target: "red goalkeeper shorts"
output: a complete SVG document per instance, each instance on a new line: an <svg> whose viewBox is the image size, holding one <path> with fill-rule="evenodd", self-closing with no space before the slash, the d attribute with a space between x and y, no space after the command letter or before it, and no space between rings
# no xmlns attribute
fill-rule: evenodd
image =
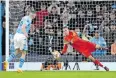
<svg viewBox="0 0 116 78"><path fill-rule="evenodd" d="M75 49L80 53L86 57L90 56L92 52L94 52L96 49L96 44L93 43L88 41L83 40L79 40L79 41L74 42L72 45L74 49Z"/></svg>

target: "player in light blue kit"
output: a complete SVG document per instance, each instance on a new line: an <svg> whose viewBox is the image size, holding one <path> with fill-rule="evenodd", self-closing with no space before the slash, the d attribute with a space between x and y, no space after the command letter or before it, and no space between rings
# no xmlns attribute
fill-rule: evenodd
<svg viewBox="0 0 116 78"><path fill-rule="evenodd" d="M17 71L18 72L22 72L22 70L21 69L24 63L27 50L28 50L27 40L28 36L28 33L31 27L32 18L33 19L34 19L36 15L34 11L31 11L29 15L30 16L24 16L21 20L16 31L16 34L14 36L14 47L16 51L16 52L11 54L8 59L4 62L4 70L7 70L8 64L8 62L11 62L15 57L16 59L16 54L17 56L20 52L22 54L19 61L19 67Z"/></svg>

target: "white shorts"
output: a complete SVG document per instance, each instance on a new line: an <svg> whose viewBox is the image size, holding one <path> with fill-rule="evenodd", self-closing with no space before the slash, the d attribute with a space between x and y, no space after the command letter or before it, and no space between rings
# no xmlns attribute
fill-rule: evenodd
<svg viewBox="0 0 116 78"><path fill-rule="evenodd" d="M14 36L14 48L17 49L19 48L21 50L28 50L27 39L24 34L16 33Z"/></svg>

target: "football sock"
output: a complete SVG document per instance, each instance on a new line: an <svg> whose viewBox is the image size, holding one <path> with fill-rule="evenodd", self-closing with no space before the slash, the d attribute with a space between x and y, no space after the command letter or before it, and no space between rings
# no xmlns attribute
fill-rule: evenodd
<svg viewBox="0 0 116 78"><path fill-rule="evenodd" d="M19 66L19 68L22 68L23 65L25 60L24 58L20 58L19 63L20 61Z"/></svg>
<svg viewBox="0 0 116 78"><path fill-rule="evenodd" d="M8 59L7 61L10 62L15 58L16 58L16 54L14 53L12 53Z"/></svg>
<svg viewBox="0 0 116 78"><path fill-rule="evenodd" d="M100 62L99 60L95 60L94 63L99 66L103 67L103 66Z"/></svg>

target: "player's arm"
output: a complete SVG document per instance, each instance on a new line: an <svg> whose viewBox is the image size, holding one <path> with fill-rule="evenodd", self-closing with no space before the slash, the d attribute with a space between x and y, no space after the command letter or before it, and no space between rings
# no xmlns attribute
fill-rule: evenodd
<svg viewBox="0 0 116 78"><path fill-rule="evenodd" d="M59 59L61 53L62 54L63 54L67 52L68 44L70 44L66 41L64 41L64 45L62 51L59 52L55 50L54 51L53 53L52 51L52 55L55 57L53 58Z"/></svg>
<svg viewBox="0 0 116 78"><path fill-rule="evenodd" d="M68 44L68 42L64 40L64 44L61 54L63 54L67 52Z"/></svg>
<svg viewBox="0 0 116 78"><path fill-rule="evenodd" d="M70 41L72 41L70 43L72 44L75 38L75 36L78 36L76 32L72 30L70 31L74 34L73 35Z"/></svg>
<svg viewBox="0 0 116 78"><path fill-rule="evenodd" d="M112 43L111 48L111 54L114 55L115 55L114 51L114 47Z"/></svg>
<svg viewBox="0 0 116 78"><path fill-rule="evenodd" d="M75 33L72 29L71 32L73 32L73 36L70 41L71 42L69 42L64 39L64 44L63 49L61 53L62 54L63 54L67 52L68 44L72 44L73 43L73 39L74 39L76 35L77 37L76 31Z"/></svg>
<svg viewBox="0 0 116 78"><path fill-rule="evenodd" d="M22 26L22 31L27 38L28 36L28 35L26 31L26 25L24 23Z"/></svg>
<svg viewBox="0 0 116 78"><path fill-rule="evenodd" d="M26 27L28 24L25 18L22 22L22 31L26 37L28 37L28 33L26 31Z"/></svg>

